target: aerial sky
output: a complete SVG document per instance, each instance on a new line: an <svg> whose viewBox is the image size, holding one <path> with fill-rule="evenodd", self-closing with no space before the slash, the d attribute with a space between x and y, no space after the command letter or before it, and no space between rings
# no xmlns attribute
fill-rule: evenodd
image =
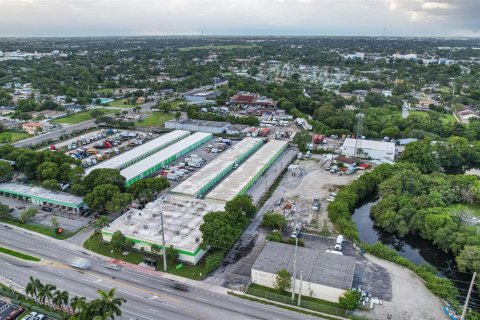
<svg viewBox="0 0 480 320"><path fill-rule="evenodd" d="M0 0L0 37L29 36L124 36L147 35L200 35L202 31L206 35L317 35L402 36L480 37L480 0L269 0Z"/></svg>

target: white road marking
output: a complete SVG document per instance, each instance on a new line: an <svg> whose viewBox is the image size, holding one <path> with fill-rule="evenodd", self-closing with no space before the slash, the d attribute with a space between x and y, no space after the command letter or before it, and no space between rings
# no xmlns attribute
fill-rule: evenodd
<svg viewBox="0 0 480 320"><path fill-rule="evenodd" d="M201 301L208 302L208 300L200 298L196 298L196 299Z"/></svg>
<svg viewBox="0 0 480 320"><path fill-rule="evenodd" d="M236 310L241 312L245 312L245 310L238 308L233 308Z"/></svg>
<svg viewBox="0 0 480 320"><path fill-rule="evenodd" d="M123 310L125 311L122 312L126 313L131 314L138 317L147 319L148 320L155 320L142 315L139 315L130 311Z"/></svg>
<svg viewBox="0 0 480 320"><path fill-rule="evenodd" d="M175 309L178 307L174 306L164 303L162 304L165 306L170 307Z"/></svg>

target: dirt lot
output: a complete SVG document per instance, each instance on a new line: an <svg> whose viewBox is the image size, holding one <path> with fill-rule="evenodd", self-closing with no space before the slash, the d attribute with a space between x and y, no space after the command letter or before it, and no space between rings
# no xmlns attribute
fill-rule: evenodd
<svg viewBox="0 0 480 320"><path fill-rule="evenodd" d="M366 316L370 319L387 319L387 315L391 314L395 320L420 320L449 319L441 309L443 305L440 299L434 295L427 289L419 278L409 270L395 264L367 255L367 259L385 269L389 272L392 280L392 301L383 301L383 305L375 306L373 310L367 311L358 311L358 315Z"/></svg>
<svg viewBox="0 0 480 320"><path fill-rule="evenodd" d="M340 175L331 173L324 169L331 164L323 155L314 155L309 160L296 160L296 162L301 168L303 173L299 175L295 175L289 172L286 173L274 194L277 200L282 198L286 201L293 200L297 209L296 213L287 217L292 224L300 222L312 229L321 229L326 222L330 232L333 228L328 219L327 212L329 193L338 191L339 186L348 185L361 173L358 172L351 175ZM315 212L311 210L314 198L319 198L321 203L320 210ZM275 206L274 211L283 212L282 210L284 203L279 206Z"/></svg>

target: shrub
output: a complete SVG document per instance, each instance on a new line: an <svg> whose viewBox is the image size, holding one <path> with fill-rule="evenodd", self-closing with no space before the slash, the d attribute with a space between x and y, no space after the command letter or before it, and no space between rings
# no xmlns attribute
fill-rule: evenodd
<svg viewBox="0 0 480 320"><path fill-rule="evenodd" d="M355 310L359 302L361 297L360 292L357 291L347 290L342 297L339 298L339 303L342 308L353 311L354 310Z"/></svg>

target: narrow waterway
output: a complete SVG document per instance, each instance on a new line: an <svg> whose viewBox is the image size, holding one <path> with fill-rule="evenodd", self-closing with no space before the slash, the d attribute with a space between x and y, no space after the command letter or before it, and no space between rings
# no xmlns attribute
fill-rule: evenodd
<svg viewBox="0 0 480 320"><path fill-rule="evenodd" d="M375 226L370 214L370 208L379 201L375 200L367 203L356 209L352 217L358 229L360 240L363 242L372 244L380 242L394 250L400 255L408 259L416 264L423 264L427 263L435 267L439 270L439 276L444 276L454 281L462 296L468 288L468 282L471 280L469 275L458 271L453 254L442 251L437 248L429 241L423 239L419 236L414 236L410 235L406 237L402 238L390 233L381 230Z"/></svg>

